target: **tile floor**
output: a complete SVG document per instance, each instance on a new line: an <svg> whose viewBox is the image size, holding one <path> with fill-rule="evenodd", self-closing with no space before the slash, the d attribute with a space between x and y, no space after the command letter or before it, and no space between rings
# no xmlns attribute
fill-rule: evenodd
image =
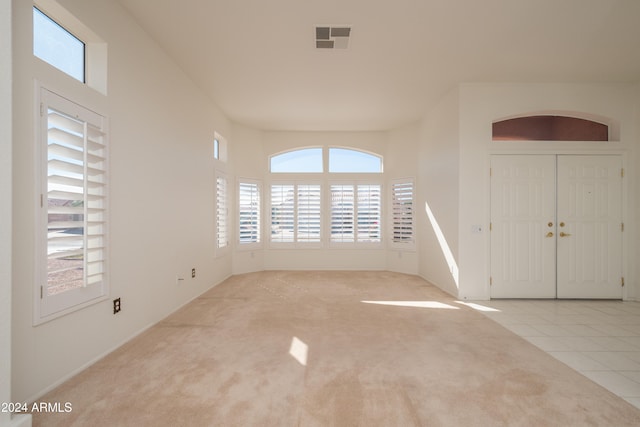
<svg viewBox="0 0 640 427"><path fill-rule="evenodd" d="M490 318L527 340L569 366L626 400L640 409L640 302L560 300L493 300L476 302L477 308Z"/></svg>

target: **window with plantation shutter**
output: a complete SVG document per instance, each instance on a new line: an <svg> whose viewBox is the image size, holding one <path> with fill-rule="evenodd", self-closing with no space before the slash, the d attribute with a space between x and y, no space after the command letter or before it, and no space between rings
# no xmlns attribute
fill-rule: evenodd
<svg viewBox="0 0 640 427"><path fill-rule="evenodd" d="M381 243L381 186L377 184L332 184L331 189L331 243Z"/></svg>
<svg viewBox="0 0 640 427"><path fill-rule="evenodd" d="M216 199L217 203L216 216L216 231L217 233L216 246L218 250L222 250L228 247L229 238L228 221L228 198L227 179L225 176L218 174L216 178Z"/></svg>
<svg viewBox="0 0 640 427"><path fill-rule="evenodd" d="M272 184L271 189L271 243L312 244L319 244L321 240L321 184Z"/></svg>
<svg viewBox="0 0 640 427"><path fill-rule="evenodd" d="M271 186L271 242L276 243L294 243L295 193L293 184L275 184Z"/></svg>
<svg viewBox="0 0 640 427"><path fill-rule="evenodd" d="M260 184L256 182L240 181L238 198L239 202L239 241L240 245L257 244L261 242L260 229L260 212L261 208L260 189Z"/></svg>
<svg viewBox="0 0 640 427"><path fill-rule="evenodd" d="M381 241L381 186L373 184L357 185L357 197L356 212L357 221L356 223L357 235L356 242L376 243Z"/></svg>
<svg viewBox="0 0 640 427"><path fill-rule="evenodd" d="M414 188L413 180L397 180L392 182L391 189L392 231L392 243L396 246L414 245L414 227L413 210Z"/></svg>
<svg viewBox="0 0 640 427"><path fill-rule="evenodd" d="M353 185L331 185L331 242L354 242L354 216L355 212L354 197L354 190Z"/></svg>
<svg viewBox="0 0 640 427"><path fill-rule="evenodd" d="M42 190L40 198L42 241L40 252L43 260L38 284L39 302L35 318L36 324L101 299L107 295L107 185L108 159L106 118L40 87L39 113L40 118L39 141L39 153L41 161L41 184Z"/></svg>
<svg viewBox="0 0 640 427"><path fill-rule="evenodd" d="M320 233L321 229L321 204L320 185L315 184L311 185L298 185L297 194L297 242L319 243L321 239Z"/></svg>

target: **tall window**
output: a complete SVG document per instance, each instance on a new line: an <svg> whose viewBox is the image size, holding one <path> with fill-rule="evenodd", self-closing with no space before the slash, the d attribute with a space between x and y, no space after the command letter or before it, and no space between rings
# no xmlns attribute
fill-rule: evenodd
<svg viewBox="0 0 640 427"><path fill-rule="evenodd" d="M225 176L219 174L216 178L216 196L217 204L216 219L217 241L217 249L221 250L228 247L229 238L228 221L228 193L227 188L228 184Z"/></svg>
<svg viewBox="0 0 640 427"><path fill-rule="evenodd" d="M414 244L414 226L413 209L414 187L413 180L394 180L391 185L391 199L392 221L391 227L392 241L395 246Z"/></svg>
<svg viewBox="0 0 640 427"><path fill-rule="evenodd" d="M258 182L250 181L240 181L239 184L239 242L240 245L255 244L260 243L261 239L260 230L260 213L261 207L260 190L260 186Z"/></svg>
<svg viewBox="0 0 640 427"><path fill-rule="evenodd" d="M275 184L271 186L271 242L278 243L294 243L295 194L294 184Z"/></svg>
<svg viewBox="0 0 640 427"><path fill-rule="evenodd" d="M381 241L381 186L377 184L332 184L331 189L331 242L338 243L377 243Z"/></svg>
<svg viewBox="0 0 640 427"><path fill-rule="evenodd" d="M84 83L85 79L85 43L34 6L33 11L33 51L34 55L76 79Z"/></svg>
<svg viewBox="0 0 640 427"><path fill-rule="evenodd" d="M321 241L321 202L320 185L314 184L310 185L298 185L297 194L297 213L296 217L297 223L297 241L301 242L316 243Z"/></svg>
<svg viewBox="0 0 640 427"><path fill-rule="evenodd" d="M42 190L40 199L42 248L41 278L39 284L40 302L36 322L43 321L74 308L78 308L107 295L107 190L108 156L106 118L40 87L40 136L39 150L41 162Z"/></svg>
<svg viewBox="0 0 640 427"><path fill-rule="evenodd" d="M321 184L272 184L271 189L271 243L321 243Z"/></svg>

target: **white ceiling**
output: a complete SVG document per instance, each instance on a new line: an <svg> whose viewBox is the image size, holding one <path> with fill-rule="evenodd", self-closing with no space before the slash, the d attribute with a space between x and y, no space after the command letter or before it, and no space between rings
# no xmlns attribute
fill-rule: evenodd
<svg viewBox="0 0 640 427"><path fill-rule="evenodd" d="M640 0L161 0L119 0L139 23L232 120L259 129L282 130L388 130L420 119L441 96L461 82L640 82ZM315 25L352 25L350 45L346 50L315 50Z"/></svg>

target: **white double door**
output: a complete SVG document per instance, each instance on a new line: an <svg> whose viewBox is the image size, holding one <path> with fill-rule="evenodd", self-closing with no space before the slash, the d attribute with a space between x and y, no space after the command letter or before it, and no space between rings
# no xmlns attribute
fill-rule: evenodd
<svg viewBox="0 0 640 427"><path fill-rule="evenodd" d="M622 299L622 172L621 157L612 155L493 155L491 161L491 298L597 298Z"/></svg>

